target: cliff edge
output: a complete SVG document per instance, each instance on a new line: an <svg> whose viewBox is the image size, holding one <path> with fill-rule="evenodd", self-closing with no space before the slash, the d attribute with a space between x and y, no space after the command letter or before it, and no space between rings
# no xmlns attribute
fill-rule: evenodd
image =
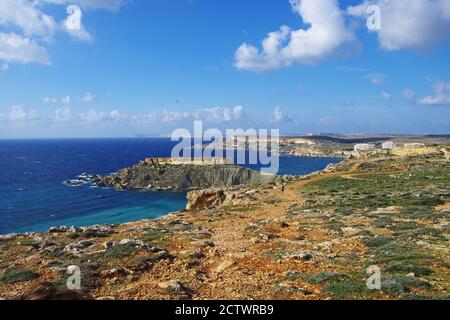
<svg viewBox="0 0 450 320"><path fill-rule="evenodd" d="M262 175L260 172L224 162L181 161L173 161L169 158L149 158L132 167L123 169L112 175L104 177L98 177L92 181L99 186L111 186L118 190L129 189L154 190L168 190L185 191L216 187L228 187L251 183L267 183L276 180L277 176L272 176Z"/></svg>

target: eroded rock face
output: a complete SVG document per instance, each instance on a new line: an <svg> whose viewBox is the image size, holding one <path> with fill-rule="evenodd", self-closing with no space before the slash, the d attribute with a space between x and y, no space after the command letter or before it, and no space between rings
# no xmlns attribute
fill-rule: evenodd
<svg viewBox="0 0 450 320"><path fill-rule="evenodd" d="M212 208L217 208L223 206L244 205L256 200L260 197L264 196L267 192L255 189L249 190L236 189L230 188L231 189L211 188L207 189L199 190L188 192L187 197L188 202L186 210L196 210Z"/></svg>
<svg viewBox="0 0 450 320"><path fill-rule="evenodd" d="M188 203L186 209L189 210L195 210L200 209L217 207L221 205L224 201L226 197L225 192L221 189L203 189L205 190L193 191L187 194Z"/></svg>

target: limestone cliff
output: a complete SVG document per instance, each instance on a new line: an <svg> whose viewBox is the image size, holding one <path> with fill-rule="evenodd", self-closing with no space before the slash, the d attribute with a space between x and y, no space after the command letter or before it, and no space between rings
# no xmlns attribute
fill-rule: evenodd
<svg viewBox="0 0 450 320"><path fill-rule="evenodd" d="M275 180L276 176L269 176L263 175L258 171L248 169L240 166L227 164L211 164L207 163L187 162L183 163L173 162L168 159L147 159L132 167L120 170L111 176L96 178L93 182L100 186L112 186L118 190L125 189L169 190L185 191L215 187L227 187L251 183L266 183Z"/></svg>

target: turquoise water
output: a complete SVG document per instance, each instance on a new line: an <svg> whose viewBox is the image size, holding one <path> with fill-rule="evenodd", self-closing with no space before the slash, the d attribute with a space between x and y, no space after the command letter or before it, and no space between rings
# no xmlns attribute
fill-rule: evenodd
<svg viewBox="0 0 450 320"><path fill-rule="evenodd" d="M0 178L0 233L35 231L46 231L50 226L65 225L73 225L80 226L96 224L111 224L148 219L154 219L186 207L186 193L168 192L150 192L126 191L118 192L110 188L95 188L87 184L76 187L67 186L64 181L77 178L79 174L84 173L105 175L135 164L146 157L168 157L175 143L167 139L82 139L60 140L0 140L0 167L2 171ZM323 169L328 163L340 161L338 159L283 157L280 160L280 174L303 174Z"/></svg>

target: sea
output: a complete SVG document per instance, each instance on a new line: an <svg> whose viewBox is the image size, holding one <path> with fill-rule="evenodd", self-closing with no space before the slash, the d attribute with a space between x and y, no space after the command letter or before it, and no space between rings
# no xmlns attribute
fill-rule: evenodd
<svg viewBox="0 0 450 320"><path fill-rule="evenodd" d="M99 188L88 183L77 186L69 186L65 181L77 178L82 173L105 175L135 164L146 157L169 157L175 143L166 138L122 138L120 139L96 139L0 140L0 234L16 232L38 232L45 231L52 226L82 226L98 224L115 224L146 219L155 219L176 211L184 209L186 205L186 194L182 192L140 191L116 191L111 188ZM301 175L324 169L328 164L339 162L337 158L314 158L281 156L279 174Z"/></svg>

